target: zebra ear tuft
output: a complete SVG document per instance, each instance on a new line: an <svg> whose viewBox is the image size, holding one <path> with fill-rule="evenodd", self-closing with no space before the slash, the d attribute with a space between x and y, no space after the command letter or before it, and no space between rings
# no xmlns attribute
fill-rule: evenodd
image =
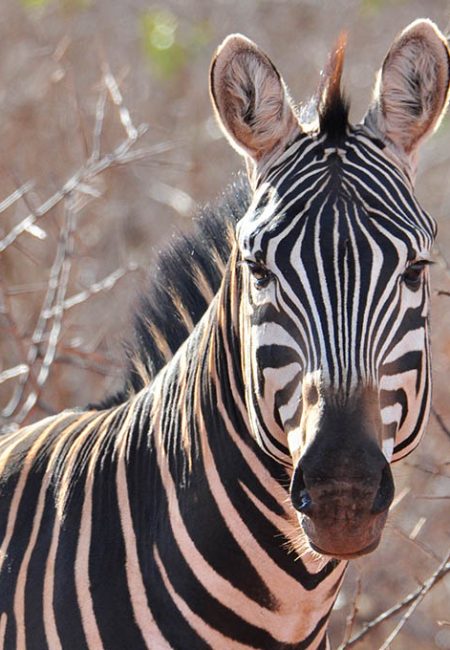
<svg viewBox="0 0 450 650"><path fill-rule="evenodd" d="M413 22L397 37L386 56L379 74L374 95L374 102L365 119L365 124L379 135L413 166L416 152L422 141L436 129L446 109L449 93L450 57L447 41L434 23L427 19L421 19Z"/></svg>
<svg viewBox="0 0 450 650"><path fill-rule="evenodd" d="M210 93L219 123L230 142L241 154L249 156L254 162L259 163L278 148L283 147L299 132L299 126L283 80L269 58L251 41L242 35L236 34L227 37L217 51L211 65L210 74Z"/></svg>

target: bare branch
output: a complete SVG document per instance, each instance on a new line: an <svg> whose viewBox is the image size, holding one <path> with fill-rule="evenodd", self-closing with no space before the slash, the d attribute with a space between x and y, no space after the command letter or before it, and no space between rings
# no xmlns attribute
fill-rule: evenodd
<svg viewBox="0 0 450 650"><path fill-rule="evenodd" d="M22 295L30 293L34 293L38 291L42 291L46 289L48 283L42 282L35 283L30 283L8 287L4 292L9 296L13 296Z"/></svg>
<svg viewBox="0 0 450 650"><path fill-rule="evenodd" d="M443 578L450 573L450 550L434 573L417 589L409 594L401 601L396 604L365 625L360 632L359 632L342 647L342 649L353 647L362 639L366 637L374 628L390 618L410 605L412 606L401 619L391 634L379 650L387 650L388 646L398 634L406 622L429 591Z"/></svg>
<svg viewBox="0 0 450 650"><path fill-rule="evenodd" d="M357 565L358 574L357 575L355 592L353 598L352 606L352 610L347 617L346 622L346 627L343 640L341 645L339 646L338 650L345 647L352 635L354 625L358 611L358 602L362 589L361 570L359 565Z"/></svg>
<svg viewBox="0 0 450 650"><path fill-rule="evenodd" d="M440 561L439 557L432 548L420 541L416 539L418 533L415 531L416 525L408 536L402 529L391 522L390 525L390 529L396 534L401 537L404 542L411 544L421 552L426 554L428 557L432 557L436 561ZM418 522L421 522L420 518ZM417 533L414 535L411 533Z"/></svg>
<svg viewBox="0 0 450 650"><path fill-rule="evenodd" d="M450 438L450 430L446 425L441 415L436 411L435 407L431 407L431 412L434 417L438 423L442 431Z"/></svg>
<svg viewBox="0 0 450 650"><path fill-rule="evenodd" d="M194 200L185 192L177 188L172 187L166 183L158 182L154 181L147 190L150 197L154 200L169 206L177 212L181 217L186 217L192 214L196 204Z"/></svg>
<svg viewBox="0 0 450 650"><path fill-rule="evenodd" d="M106 88L103 86L99 95L96 108L95 124L94 129L93 136L92 151L90 159L92 162L96 161L100 158L101 144L101 138L103 127L107 94L106 92Z"/></svg>
<svg viewBox="0 0 450 650"><path fill-rule="evenodd" d="M13 316L9 298L3 286L0 274L0 311L7 323L9 332L14 342L19 353L19 357L23 360L27 359L28 355L24 340L19 331L19 328ZM23 386L28 380L35 390L37 383L33 370L29 363L23 364L28 370L20 374L20 384L15 389L10 401L0 414L4 418L8 418L14 411L19 401L23 391Z"/></svg>
<svg viewBox="0 0 450 650"><path fill-rule="evenodd" d="M380 648L380 650L388 650L392 642L399 633L426 595L436 583L438 579L441 579L446 573L450 571L450 564L449 560L450 556L450 550L444 560L437 570L421 587L419 592L409 608L402 617L392 632L388 637Z"/></svg>
<svg viewBox="0 0 450 650"><path fill-rule="evenodd" d="M0 372L0 384L8 380L19 376L28 373L29 369L26 364L20 364Z"/></svg>
<svg viewBox="0 0 450 650"><path fill-rule="evenodd" d="M438 495L426 495L418 494L414 496L416 499L429 500L445 500L450 499L450 495L446 496Z"/></svg>
<svg viewBox="0 0 450 650"><path fill-rule="evenodd" d="M21 186L12 193L2 201L0 203L0 213L4 212L7 209L20 199L29 191L34 187L34 181L28 181Z"/></svg>
<svg viewBox="0 0 450 650"><path fill-rule="evenodd" d="M25 199L27 194L35 185L34 181L28 181L20 186L12 193L2 201L0 203L0 213L4 212L15 203L22 198ZM45 239L46 235L45 231L35 224L30 224L24 229L31 235L39 239Z"/></svg>
<svg viewBox="0 0 450 650"><path fill-rule="evenodd" d="M72 365L82 369L91 371L106 377L119 376L122 369L116 364L106 359L92 353L84 354L78 354L78 350L72 350L70 354L60 354L56 356L55 363Z"/></svg>
<svg viewBox="0 0 450 650"><path fill-rule="evenodd" d="M138 138L138 131L133 125L129 111L123 104L123 99L116 81L109 68L105 65L104 81L114 104L118 107L120 119L129 140L134 141Z"/></svg>
<svg viewBox="0 0 450 650"><path fill-rule="evenodd" d="M440 477L450 479L449 475L443 473L440 468L434 469L430 469L408 460L406 460L405 465L419 471L434 477Z"/></svg>
<svg viewBox="0 0 450 650"><path fill-rule="evenodd" d="M70 194L65 202L65 222L61 235L54 262L51 268L47 292L37 325L32 337L32 344L29 349L27 359L28 367L32 366L37 357L39 347L42 342L47 323L49 319L48 312L51 304L53 321L48 336L47 345L39 371L36 378L37 387L29 393L15 419L16 423L22 423L36 403L43 386L47 380L51 366L55 358L56 350L62 327L63 313L63 305L68 283L72 261L73 245L73 236L76 221ZM28 373L25 373L24 378L20 383L13 400L8 406L16 408L22 395ZM6 414L9 412L7 406Z"/></svg>
<svg viewBox="0 0 450 650"><path fill-rule="evenodd" d="M85 302L91 297L101 292L105 292L111 290L121 278L125 276L127 273L135 271L139 268L137 264L131 262L125 267L120 267L99 281L91 285L84 290L64 300L62 307L64 311L66 311L76 306ZM44 313L47 318L52 317L55 313L55 307L53 307Z"/></svg>
<svg viewBox="0 0 450 650"><path fill-rule="evenodd" d="M0 242L0 253L13 243L24 231L28 231L33 224L49 212L62 201L68 197L71 193L79 191L79 186L89 186L89 182L98 175L108 169L115 165L122 165L134 160L141 159L147 155L146 151L132 152L130 150L139 137L143 136L148 129L147 125L143 124L136 129L136 137L123 140L112 152L104 155L97 160L91 159L69 178L64 185L51 196L24 219L11 229L11 230Z"/></svg>

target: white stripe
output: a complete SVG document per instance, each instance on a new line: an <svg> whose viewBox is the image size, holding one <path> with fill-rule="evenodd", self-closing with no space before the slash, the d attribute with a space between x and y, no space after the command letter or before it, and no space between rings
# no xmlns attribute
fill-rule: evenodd
<svg viewBox="0 0 450 650"><path fill-rule="evenodd" d="M381 415L383 423L386 426L394 423L398 425L401 419L402 414L402 410L400 404L393 404L395 405L384 407L381 411Z"/></svg>
<svg viewBox="0 0 450 650"><path fill-rule="evenodd" d="M125 563L128 587L132 609L136 623L139 628L149 650L170 650L170 646L162 635L155 621L148 603L145 585L138 557L137 544L130 507L127 480L126 465L127 429L129 425L126 423L121 427L123 434L117 441L117 471L116 480L118 505L126 555ZM134 407L132 402L129 407L131 413Z"/></svg>
<svg viewBox="0 0 450 650"><path fill-rule="evenodd" d="M176 607L184 619L190 621L192 627L195 631L205 642L209 647L215 650L249 650L249 646L241 644L225 636L210 626L206 621L196 614L175 590L171 583L157 549L154 545L153 553L156 564L161 574L164 585ZM160 645L154 645L151 650L160 650Z"/></svg>
<svg viewBox="0 0 450 650"><path fill-rule="evenodd" d="M84 492L84 498L76 554L74 570L75 574L75 582L77 598L87 645L91 650L102 650L104 646L102 642L95 615L92 598L89 571L89 559L91 544L92 518L92 505L94 476L93 475L94 469L90 463L87 474Z"/></svg>
<svg viewBox="0 0 450 650"><path fill-rule="evenodd" d="M394 438L390 438L383 441L382 449L384 454L386 458L389 463L391 462L394 446Z"/></svg>
<svg viewBox="0 0 450 650"><path fill-rule="evenodd" d="M0 650L4 650L5 637L6 633L7 619L7 615L4 611L0 616Z"/></svg>

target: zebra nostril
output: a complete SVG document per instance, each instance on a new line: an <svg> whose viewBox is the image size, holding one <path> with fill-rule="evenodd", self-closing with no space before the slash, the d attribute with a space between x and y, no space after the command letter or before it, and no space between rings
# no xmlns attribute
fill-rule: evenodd
<svg viewBox="0 0 450 650"><path fill-rule="evenodd" d="M295 509L303 514L307 514L311 509L312 504L312 500L309 494L305 488L294 498L294 496L292 497L292 501Z"/></svg>
<svg viewBox="0 0 450 650"><path fill-rule="evenodd" d="M312 504L312 500L310 495L306 488L303 477L303 473L299 465L295 470L291 485L291 501L294 508L303 514L307 514L311 510Z"/></svg>
<svg viewBox="0 0 450 650"><path fill-rule="evenodd" d="M390 465L386 463L383 470L379 487L371 508L371 514L379 514L387 510L390 506L393 500L395 487L391 470Z"/></svg>

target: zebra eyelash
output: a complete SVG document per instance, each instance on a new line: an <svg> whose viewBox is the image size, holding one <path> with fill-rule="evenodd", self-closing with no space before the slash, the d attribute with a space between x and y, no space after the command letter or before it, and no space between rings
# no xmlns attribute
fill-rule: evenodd
<svg viewBox="0 0 450 650"><path fill-rule="evenodd" d="M254 280L255 287L259 289L266 287L274 276L273 274L267 267L258 254L257 254L254 259L244 259L237 263L240 265L246 266L249 270Z"/></svg>
<svg viewBox="0 0 450 650"><path fill-rule="evenodd" d="M421 286L423 274L424 269L429 266L435 263L431 260L424 259L422 260L417 260L410 263L402 275L402 280L407 287L413 290L417 289Z"/></svg>

